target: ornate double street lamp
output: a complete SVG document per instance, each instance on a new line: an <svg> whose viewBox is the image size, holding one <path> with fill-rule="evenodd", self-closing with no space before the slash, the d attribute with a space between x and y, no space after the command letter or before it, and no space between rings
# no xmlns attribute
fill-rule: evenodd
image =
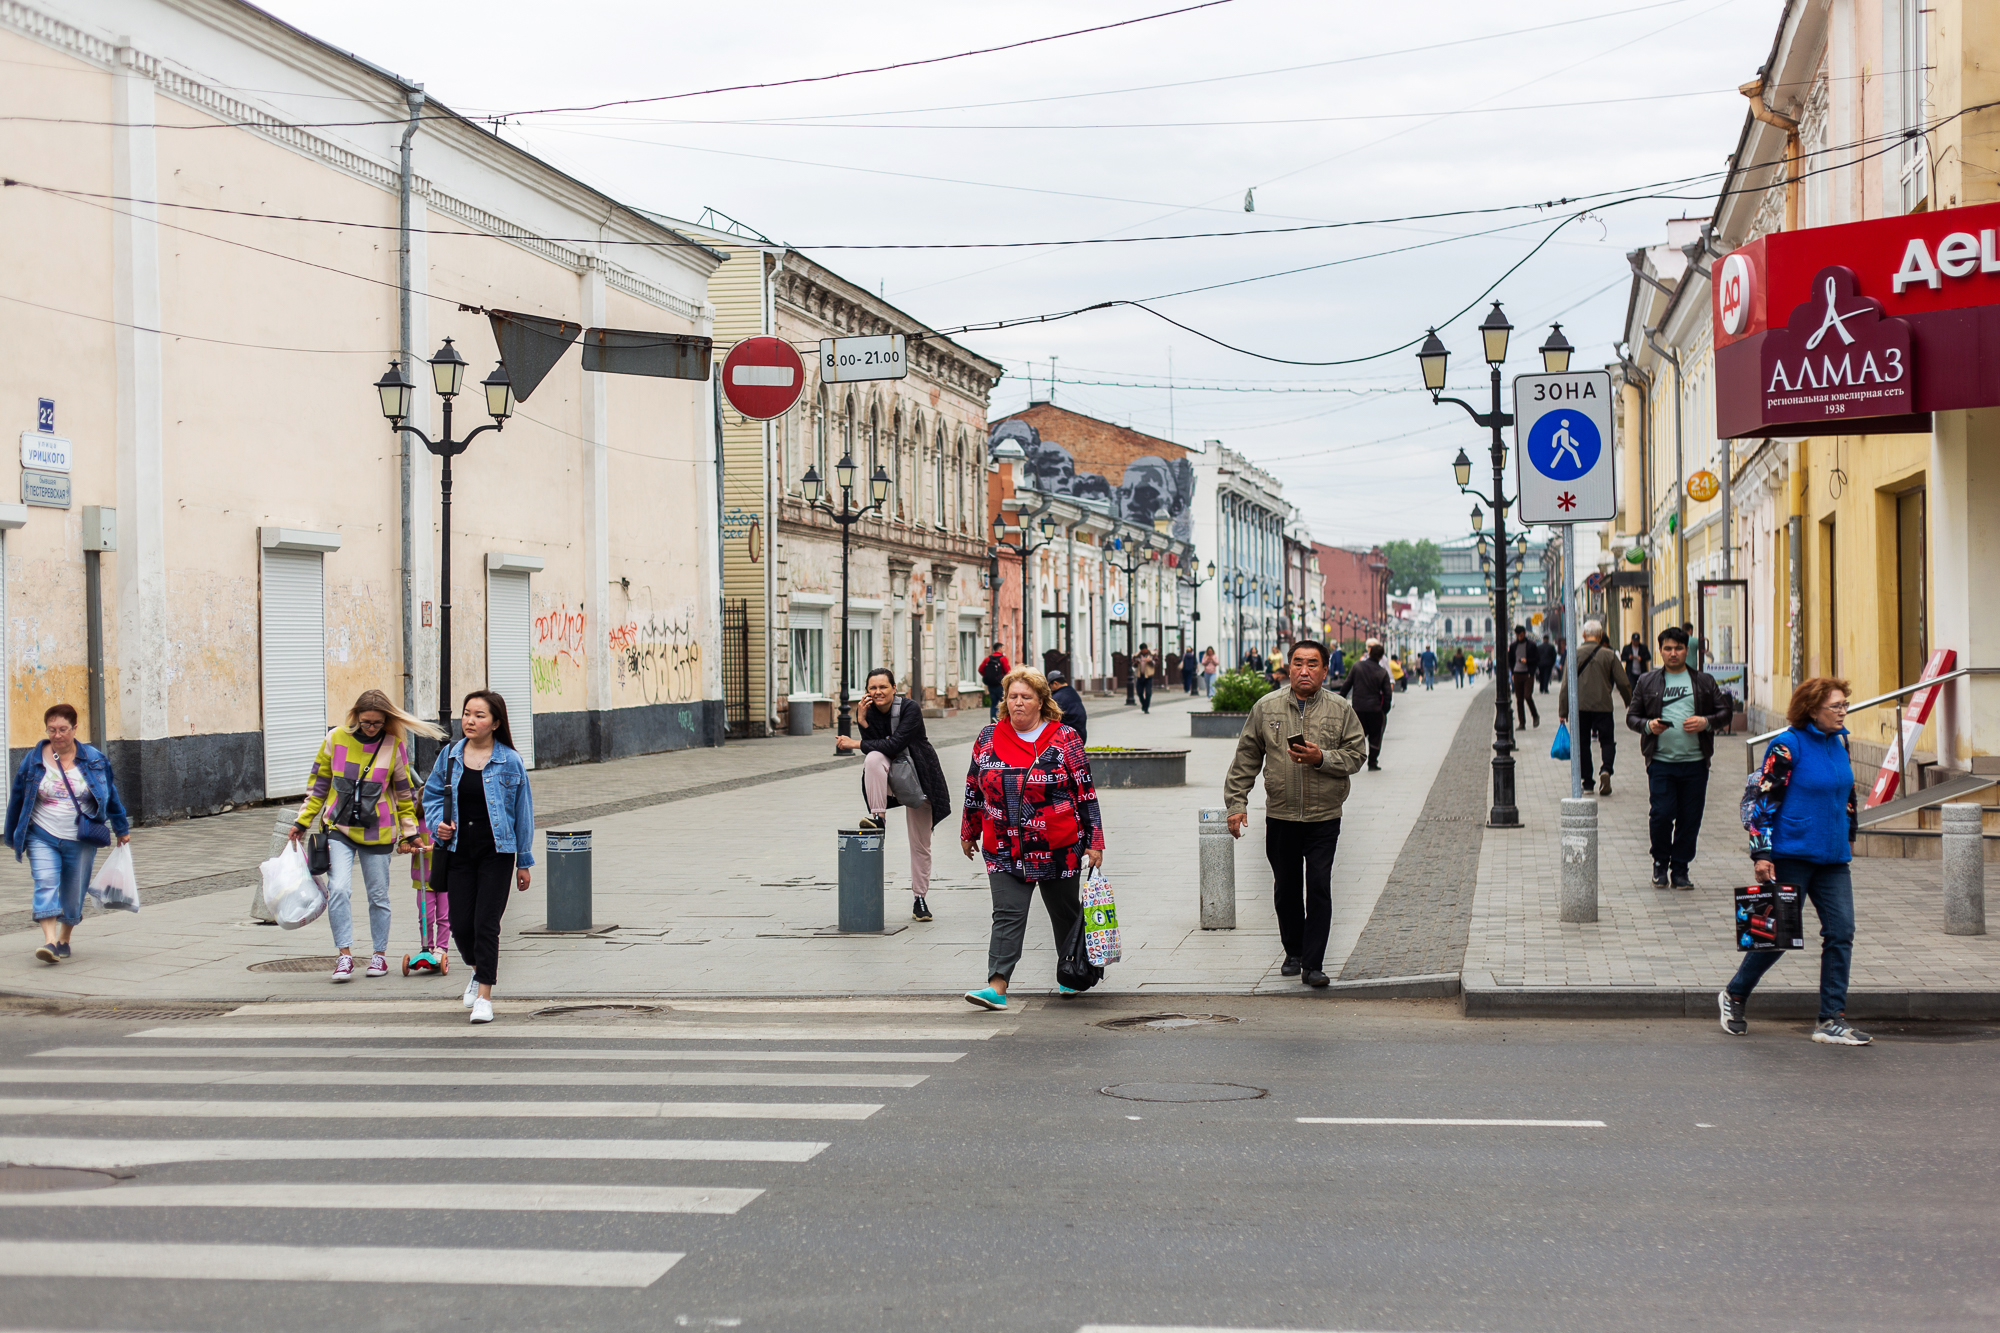
<svg viewBox="0 0 2000 1333"><path fill-rule="evenodd" d="M462 387L467 366L448 336L430 361L435 391L443 400L442 435L435 440L417 427L406 424L416 391L395 360L376 385L383 413L395 431L413 433L432 454L441 458L441 531L439 589L439 726L449 738L454 717L451 699L451 544L452 458L465 451L471 441L486 431L500 431L515 405L511 382L502 363L482 382L491 423L476 428L459 440L452 437L453 404Z"/></svg>
<svg viewBox="0 0 2000 1333"><path fill-rule="evenodd" d="M1135 672L1132 662L1135 650L1134 629L1138 613L1136 571L1151 555L1138 543L1128 548L1122 535L1113 537L1104 550L1105 560L1126 574L1126 595L1129 600L1126 619L1127 627L1127 662L1125 703L1129 706L1136 704L1135 685ZM1114 558L1113 552L1122 553L1125 558L1121 560Z"/></svg>
<svg viewBox="0 0 2000 1333"><path fill-rule="evenodd" d="M1021 572L1021 600L1022 666L1031 665L1033 635L1029 617L1037 608L1029 606L1030 583L1027 576L1029 556L1051 544L1057 527L1055 519L1044 511L1033 525L1040 533L1041 541L1030 540L1028 525L1011 526L1006 524L1004 515L996 516L992 524L995 544L994 557L996 571L1000 549L1014 550L1019 557ZM1004 539L1008 533L1017 534L1018 542L1010 543Z"/></svg>
<svg viewBox="0 0 2000 1333"><path fill-rule="evenodd" d="M1191 563L1183 574L1176 575L1180 585L1189 589L1192 603L1193 637L1199 644L1201 614L1199 610L1198 589L1216 579L1216 568L1212 559L1207 564L1204 572L1202 568Z"/></svg>
<svg viewBox="0 0 2000 1333"><path fill-rule="evenodd" d="M1462 399L1443 396L1449 352L1432 328L1418 354L1424 383L1435 403L1450 402L1463 408L1475 423L1490 430L1491 496L1470 489L1472 462L1461 447L1452 466L1460 490L1476 497L1493 510L1496 559L1493 574L1494 642L1496 705L1492 769L1492 797L1488 827L1520 827L1515 791L1513 726L1509 671L1505 665L1510 636L1506 515L1515 498L1504 494L1506 447L1503 431L1515 424L1514 414L1502 410L1501 374L1512 326L1497 300L1479 328L1483 358L1489 367L1490 407L1484 414ZM1540 350L1547 372L1566 372L1572 349L1557 324ZM1485 512L1476 504L1470 516L1474 533L1482 532Z"/></svg>
<svg viewBox="0 0 2000 1333"><path fill-rule="evenodd" d="M852 526L867 514L882 507L887 498L891 483L886 471L879 464L868 481L872 502L858 508L853 505L856 468L850 454L844 454L834 468L834 477L841 495L841 504L837 510L827 502L827 486L814 468L809 467L801 481L803 491L810 507L826 514L841 527L842 631L845 641L841 646L841 683L837 730L838 737L850 735L851 637L848 633L849 613L850 539Z"/></svg>

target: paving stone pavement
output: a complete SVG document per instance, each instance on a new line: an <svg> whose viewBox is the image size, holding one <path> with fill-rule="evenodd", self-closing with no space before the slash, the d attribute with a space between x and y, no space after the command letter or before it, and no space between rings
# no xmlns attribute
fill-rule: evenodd
<svg viewBox="0 0 2000 1333"><path fill-rule="evenodd" d="M604 938L528 936L544 919L544 878L513 900L503 928L500 992L503 996L952 994L984 981L991 906L983 868L959 855L957 812L934 832L933 924L907 920L909 875L904 822L891 817L887 864L887 936L829 935L836 916L834 831L860 814L859 762L821 772L827 740L813 738L809 772L592 818L595 921L621 927ZM1187 747L1190 783L1183 788L1101 791L1126 954L1105 982L1108 993L1306 992L1295 979L1277 977L1281 957L1262 847L1261 796L1252 797L1253 828L1237 845L1238 930L1200 930L1195 811L1221 805L1221 785L1234 740L1188 740L1187 696L1161 694L1149 716L1108 700L1091 700L1093 744ZM0 934L0 993L127 1000L451 999L464 977L384 978L331 987L324 972L249 972L253 964L333 953L324 924L289 932L244 921L248 879L239 893L214 893L85 920L72 961L51 967L32 959L33 931ZM1444 690L1407 696L1391 716L1384 773L1357 776L1335 871L1335 923L1329 970L1343 960L1369 918L1473 692ZM979 716L932 725L947 775L963 774ZM1054 949L1046 926L1036 925L1018 977L1024 993L1052 987ZM392 958L416 947L407 869L399 857L393 872ZM594 769L536 773L537 795L546 790ZM727 762L732 746L702 756Z"/></svg>
<svg viewBox="0 0 2000 1333"><path fill-rule="evenodd" d="M1493 692L1491 686L1478 690L1465 711L1419 817L1405 841L1372 914L1337 978L1343 981L1459 974L1465 954L1481 846L1479 832L1488 810L1493 734Z"/></svg>
<svg viewBox="0 0 2000 1333"><path fill-rule="evenodd" d="M1620 735L1620 766L1611 797L1599 799L1599 921L1586 924L1560 922L1560 800L1569 793L1569 765L1547 757L1555 718L1546 712L1543 728L1528 731L1515 771L1523 829L1484 831L1465 973L1486 973L1501 987L1721 988L1739 964L1730 921L1734 892L1752 873L1736 809L1746 766L1742 738L1717 737L1692 892L1651 889L1646 787L1635 736ZM2000 936L1948 936L1942 933L1940 862L1858 857L1853 864L1857 925L1850 990L2000 991ZM1758 991L1817 992L1819 953L1811 938L1818 930L1808 911L1808 947L1770 972ZM2000 874L1988 865L1988 901L2000 901Z"/></svg>

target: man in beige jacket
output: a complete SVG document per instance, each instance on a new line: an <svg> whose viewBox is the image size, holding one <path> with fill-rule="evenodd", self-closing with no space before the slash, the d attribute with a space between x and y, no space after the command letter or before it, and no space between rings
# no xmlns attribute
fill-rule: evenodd
<svg viewBox="0 0 2000 1333"><path fill-rule="evenodd" d="M1578 698L1578 724L1573 731L1573 744L1581 748L1581 780L1586 792L1593 784L1590 739L1596 736L1601 754L1598 795L1610 796L1616 748L1613 708L1629 705L1633 689L1622 662L1610 651L1601 621L1587 619L1581 628L1584 641L1577 658ZM1567 676L1558 698L1558 719L1566 722L1571 714ZM1614 690L1620 701L1613 701Z"/></svg>
<svg viewBox="0 0 2000 1333"><path fill-rule="evenodd" d="M1267 820L1266 853L1274 874L1275 908L1286 956L1280 972L1315 987L1326 987L1325 954L1331 923L1330 878L1350 775L1364 767L1368 741L1354 710L1340 697L1323 689L1329 656L1325 646L1306 639L1293 646L1289 660L1289 687L1271 691L1252 705L1224 784L1230 834L1239 838L1248 818L1248 797L1259 770L1263 769Z"/></svg>

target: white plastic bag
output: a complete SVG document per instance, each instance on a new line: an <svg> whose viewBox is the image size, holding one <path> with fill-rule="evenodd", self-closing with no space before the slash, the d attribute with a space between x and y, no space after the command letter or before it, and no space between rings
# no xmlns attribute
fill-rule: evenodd
<svg viewBox="0 0 2000 1333"><path fill-rule="evenodd" d="M278 856L262 863L265 902L283 929L297 929L317 919L326 909L328 897L324 884L309 871L303 848L298 843L290 843Z"/></svg>
<svg viewBox="0 0 2000 1333"><path fill-rule="evenodd" d="M87 895L96 899L104 910L140 911L140 900L132 854L128 844L116 846L93 875L86 889Z"/></svg>

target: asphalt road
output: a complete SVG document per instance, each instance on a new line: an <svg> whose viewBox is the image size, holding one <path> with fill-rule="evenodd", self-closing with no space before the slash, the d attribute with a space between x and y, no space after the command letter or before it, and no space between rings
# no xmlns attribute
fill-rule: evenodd
<svg viewBox="0 0 2000 1333"><path fill-rule="evenodd" d="M377 1329L1077 1330L1090 1325L1485 1333L1560 1331L1991 1329L2000 1325L2000 1232L1991 1128L2000 1028L1883 1030L1867 1050L1812 1046L1801 1023L1756 1023L1746 1040L1694 1023L1465 1022L1448 1003L1330 1003L1305 997L1160 1004L1117 994L990 1016L933 1008L859 1013L677 1013L636 1018L510 1016L476 1033L452 1015L396 1014L359 1030L331 1028L348 1013L164 1023L0 1014L0 1161L126 1166L106 1188L25 1195L0 1184L0 1324L8 1328L283 1330L340 1325ZM1267 1094L1234 1101L1125 1101L1100 1088L1169 1083L1194 1096L1228 1083ZM1100 1021L1168 1009L1226 1012L1236 1023L1114 1032ZM1602 1126L1300 1123L1302 1118L1602 1121Z"/></svg>

